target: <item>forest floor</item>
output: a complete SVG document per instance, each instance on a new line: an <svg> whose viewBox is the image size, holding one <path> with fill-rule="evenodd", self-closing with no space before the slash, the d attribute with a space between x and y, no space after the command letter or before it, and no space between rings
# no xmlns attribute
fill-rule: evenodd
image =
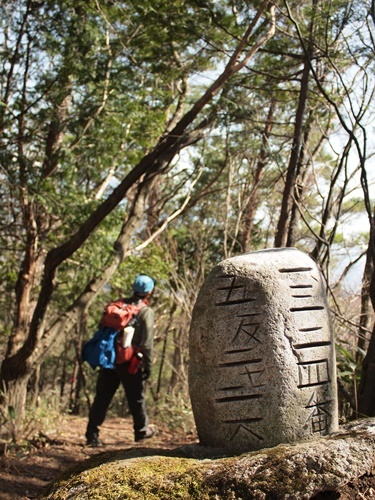
<svg viewBox="0 0 375 500"><path fill-rule="evenodd" d="M132 422L130 418L108 418L101 427L100 438L105 443L105 447L95 448L85 446L85 434L87 418L69 416L61 419L59 431L49 432L29 444L29 449L7 450L0 457L0 500L18 500L37 499L42 497L45 487L63 472L80 462L97 454L110 451L117 451L121 449L141 447L149 447L163 449L176 448L183 445L197 442L197 437L193 435L187 435L158 428L155 436L151 439L135 443L133 437Z"/></svg>
<svg viewBox="0 0 375 500"><path fill-rule="evenodd" d="M131 419L125 418L111 418L106 420L102 426L100 436L106 446L99 448L90 448L85 445L85 431L87 419L80 417L62 417L59 432L51 433L46 432L27 449L8 450L0 456L0 500L25 500L42 498L46 486L54 480L63 472L80 462L94 455L104 452L137 447L149 447L161 449L172 449L187 444L197 443L197 435L174 432L159 428L157 433L152 439L134 444ZM364 500L375 499L375 477L366 476L346 485L336 492L326 492L317 498L349 500Z"/></svg>

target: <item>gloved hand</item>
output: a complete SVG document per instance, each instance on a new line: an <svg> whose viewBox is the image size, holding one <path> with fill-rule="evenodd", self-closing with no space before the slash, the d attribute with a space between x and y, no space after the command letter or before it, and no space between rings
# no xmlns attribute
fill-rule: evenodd
<svg viewBox="0 0 375 500"><path fill-rule="evenodd" d="M143 380L147 380L150 376L150 368L146 367L143 367L142 374L142 378Z"/></svg>

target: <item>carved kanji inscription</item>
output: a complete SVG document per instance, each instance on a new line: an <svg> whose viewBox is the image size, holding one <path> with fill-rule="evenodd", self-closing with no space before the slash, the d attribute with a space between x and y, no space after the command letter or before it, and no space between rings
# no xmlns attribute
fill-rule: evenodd
<svg viewBox="0 0 375 500"><path fill-rule="evenodd" d="M194 308L190 332L190 350L189 383L192 405L201 444L224 448L230 451L239 452L275 446L280 443L289 443L335 431L338 425L335 362L333 335L323 283L319 269L307 255L295 249L276 249L259 252L252 252L222 261L208 275L203 285Z"/></svg>

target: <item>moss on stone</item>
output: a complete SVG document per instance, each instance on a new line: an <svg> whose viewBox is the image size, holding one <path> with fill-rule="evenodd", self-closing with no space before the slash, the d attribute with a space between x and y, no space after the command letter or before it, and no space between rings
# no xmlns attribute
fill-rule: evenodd
<svg viewBox="0 0 375 500"><path fill-rule="evenodd" d="M195 499L204 500L210 498L201 490L202 480L202 474L198 461L190 459L155 456L106 463L89 469L55 483L53 490L47 497L59 500L69 498L69 492L74 492L76 499L88 498L88 490L90 499L112 498L117 499L137 499L144 498L148 500L177 498L184 499ZM103 492L107 492L108 496L103 498Z"/></svg>
<svg viewBox="0 0 375 500"><path fill-rule="evenodd" d="M368 419L367 425L361 425L356 429L342 432L338 435L292 445L280 445L276 447L229 457L209 449L195 446L174 450L162 450L134 449L96 456L67 473L51 486L49 493L44 497L53 500L83 499L98 500L107 499L152 500L161 499L222 500L309 499L321 492L332 491L362 475L372 473L375 450L375 420Z"/></svg>

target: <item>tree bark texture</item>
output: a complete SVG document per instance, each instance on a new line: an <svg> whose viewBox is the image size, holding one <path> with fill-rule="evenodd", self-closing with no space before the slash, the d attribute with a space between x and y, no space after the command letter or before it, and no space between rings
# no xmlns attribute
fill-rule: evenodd
<svg viewBox="0 0 375 500"><path fill-rule="evenodd" d="M287 246L287 242L294 194L298 168L300 161L303 139L305 115L308 99L311 61L314 53L314 47L313 42L315 25L314 18L313 13L309 28L309 35L308 46L304 58L299 97L294 128L294 133L291 152L285 180L285 185L283 193L281 209L276 232L274 244L275 247L283 247ZM318 0L312 0L313 9L315 9Z"/></svg>
<svg viewBox="0 0 375 500"><path fill-rule="evenodd" d="M310 70L309 63L305 60L301 82L298 106L296 113L296 118L294 130L294 134L291 153L285 180L285 184L283 193L281 209L274 243L275 247L285 247L287 244L288 233L294 193L298 166L300 159L300 155L301 151L303 134L304 116L307 103L309 82L309 76Z"/></svg>
<svg viewBox="0 0 375 500"><path fill-rule="evenodd" d="M362 364L361 378L358 393L358 411L360 415L371 416L375 416L375 324L374 324L367 352ZM372 230L370 230L370 238L367 256L364 280L364 287L362 301L362 313L367 312L368 300L370 298L373 310L375 310L375 283L374 260L375 256L374 251L374 238L375 234L372 225ZM373 225L375 221L375 211L372 221ZM365 314L360 320L365 322ZM361 334L361 328L360 329L360 336ZM361 327L363 326L361 322Z"/></svg>

